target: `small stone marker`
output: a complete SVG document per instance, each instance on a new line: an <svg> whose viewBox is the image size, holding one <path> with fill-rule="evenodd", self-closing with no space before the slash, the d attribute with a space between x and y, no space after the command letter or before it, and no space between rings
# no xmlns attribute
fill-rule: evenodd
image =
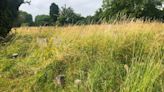
<svg viewBox="0 0 164 92"><path fill-rule="evenodd" d="M129 73L129 67L126 63L124 66L124 67L127 73Z"/></svg>
<svg viewBox="0 0 164 92"><path fill-rule="evenodd" d="M54 37L53 40L54 45L58 47L60 47L62 43L62 38L58 37Z"/></svg>
<svg viewBox="0 0 164 92"><path fill-rule="evenodd" d="M13 55L12 53L12 58L17 58L18 57L18 53L14 53Z"/></svg>
<svg viewBox="0 0 164 92"><path fill-rule="evenodd" d="M58 86L60 86L64 88L65 84L65 76L63 75L58 75L56 78L56 82Z"/></svg>
<svg viewBox="0 0 164 92"><path fill-rule="evenodd" d="M81 84L81 80L80 79L76 79L74 82L75 85L79 86Z"/></svg>
<svg viewBox="0 0 164 92"><path fill-rule="evenodd" d="M80 79L76 79L74 82L75 86L79 89L82 81Z"/></svg>
<svg viewBox="0 0 164 92"><path fill-rule="evenodd" d="M47 47L48 43L48 39L46 38L37 38L37 40L36 40L39 47L44 47L42 48Z"/></svg>

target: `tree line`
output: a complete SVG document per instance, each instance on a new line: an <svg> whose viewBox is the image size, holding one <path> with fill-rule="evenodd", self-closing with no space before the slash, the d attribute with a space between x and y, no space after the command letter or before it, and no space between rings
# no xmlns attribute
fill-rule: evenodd
<svg viewBox="0 0 164 92"><path fill-rule="evenodd" d="M49 15L37 15L34 20L34 23L33 20L32 15L27 13L28 12L23 11L19 11L17 19L15 22L15 27L24 26L51 26L56 25L60 26L69 25L74 25L89 24L98 23L98 22L94 16L90 16L84 17L79 14L75 13L73 9L74 8L68 7L66 7L66 5L60 8L59 7L57 4L53 3L52 3L49 9ZM98 17L97 19L99 19Z"/></svg>
<svg viewBox="0 0 164 92"><path fill-rule="evenodd" d="M25 1L21 0L1 0L0 3L0 36L1 36L5 37L10 30L13 26L17 27L22 26L51 26L56 25L60 26L69 25L76 25L95 24L100 24L105 22L108 23L115 21L119 21L127 19L134 19L153 20L158 20L164 22L164 6L163 2L164 0L103 0L103 4L102 7L97 10L94 15L90 16L84 17L79 14L75 13L73 9L70 7L66 7L66 6L59 8L58 4L52 3L50 7L50 11L49 15L39 15L35 17L35 21L33 21L32 15L27 13L28 12L20 11L18 10L19 6Z"/></svg>

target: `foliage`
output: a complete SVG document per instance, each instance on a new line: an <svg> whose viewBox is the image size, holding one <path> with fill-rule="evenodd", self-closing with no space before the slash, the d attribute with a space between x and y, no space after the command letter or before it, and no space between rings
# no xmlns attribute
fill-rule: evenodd
<svg viewBox="0 0 164 92"><path fill-rule="evenodd" d="M53 22L55 23L57 20L58 15L59 17L59 9L58 5L57 5L54 3L52 3L50 7L50 16Z"/></svg>
<svg viewBox="0 0 164 92"><path fill-rule="evenodd" d="M62 10L61 8L60 14L58 18L57 23L58 25L62 25L75 24L79 22L79 21L83 19L83 17L81 17L81 15L74 13L73 9L70 7L66 8L68 7L62 7Z"/></svg>
<svg viewBox="0 0 164 92"><path fill-rule="evenodd" d="M96 11L94 17L93 15L94 19L94 22L100 24L102 21L103 23L103 11L101 7L100 9Z"/></svg>
<svg viewBox="0 0 164 92"><path fill-rule="evenodd" d="M94 16L86 16L84 20L85 21L84 24L94 24L95 23L94 18Z"/></svg>
<svg viewBox="0 0 164 92"><path fill-rule="evenodd" d="M14 23L14 26L19 27L20 26L24 26L22 25L27 26L32 26L33 24L33 22L32 15L27 13L28 12L21 11L20 10L17 18Z"/></svg>
<svg viewBox="0 0 164 92"><path fill-rule="evenodd" d="M122 18L137 18L152 19L156 19L163 20L164 18L164 11L162 5L163 0L103 0L103 4L104 18L108 21L112 19L116 19L120 20Z"/></svg>
<svg viewBox="0 0 164 92"><path fill-rule="evenodd" d="M0 0L0 36L4 37L8 34L11 29L13 25L13 23L16 18L18 13L18 9L19 7L23 2L23 0Z"/></svg>
<svg viewBox="0 0 164 92"><path fill-rule="evenodd" d="M38 26L45 26L50 25L51 21L51 19L49 15L38 15L37 17L36 15L35 21L35 25Z"/></svg>

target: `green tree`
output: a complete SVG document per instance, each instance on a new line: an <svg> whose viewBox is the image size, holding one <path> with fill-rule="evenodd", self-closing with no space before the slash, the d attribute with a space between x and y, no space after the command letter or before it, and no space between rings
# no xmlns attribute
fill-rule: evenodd
<svg viewBox="0 0 164 92"><path fill-rule="evenodd" d="M58 17L57 24L59 25L63 25L74 24L78 24L78 22L81 22L79 21L83 19L84 18L80 15L75 13L73 9L70 7L66 8L68 7L62 7L62 10L60 12L60 16Z"/></svg>
<svg viewBox="0 0 164 92"><path fill-rule="evenodd" d="M14 26L18 27L19 26L32 26L33 24L33 22L32 15L27 13L28 12L21 11L20 10L17 18L14 24Z"/></svg>
<svg viewBox="0 0 164 92"><path fill-rule="evenodd" d="M53 22L55 23L57 20L58 15L59 17L59 8L57 4L53 3L52 3L50 7L50 16Z"/></svg>
<svg viewBox="0 0 164 92"><path fill-rule="evenodd" d="M16 19L18 12L19 6L23 3L25 2L22 0L0 0L0 36L4 37L8 34L12 27L15 19Z"/></svg>
<svg viewBox="0 0 164 92"><path fill-rule="evenodd" d="M46 24L46 26L49 25L50 25L51 19L49 15L38 15L37 17L36 15L35 21L35 25L38 26L45 26Z"/></svg>
<svg viewBox="0 0 164 92"><path fill-rule="evenodd" d="M85 19L85 24L95 24L95 20L94 16L86 16Z"/></svg>
<svg viewBox="0 0 164 92"><path fill-rule="evenodd" d="M103 9L104 13L103 16L108 22L111 19L121 19L122 17L131 18L142 18L147 19L145 18L152 19L162 19L163 17L162 4L163 0L103 0Z"/></svg>
<svg viewBox="0 0 164 92"><path fill-rule="evenodd" d="M99 23L103 22L103 11L101 7L100 9L99 9L96 11L94 16L93 17L94 22L93 20L93 22L97 24L101 24Z"/></svg>

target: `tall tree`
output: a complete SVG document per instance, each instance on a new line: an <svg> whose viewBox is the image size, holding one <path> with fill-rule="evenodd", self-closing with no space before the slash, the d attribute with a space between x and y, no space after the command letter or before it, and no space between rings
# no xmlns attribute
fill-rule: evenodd
<svg viewBox="0 0 164 92"><path fill-rule="evenodd" d="M103 11L101 7L100 9L99 9L96 11L94 17L93 15L94 20L95 21L93 22L98 24L102 22L103 20Z"/></svg>
<svg viewBox="0 0 164 92"><path fill-rule="evenodd" d="M35 17L35 25L38 26L44 26L47 25L45 26L50 25L50 23L51 19L49 15L39 15Z"/></svg>
<svg viewBox="0 0 164 92"><path fill-rule="evenodd" d="M58 15L59 17L59 8L57 4L53 3L52 3L50 7L50 16L53 22L56 22L57 20Z"/></svg>
<svg viewBox="0 0 164 92"><path fill-rule="evenodd" d="M81 15L75 13L73 9L70 7L67 8L66 5L64 8L63 6L60 12L60 16L59 16L57 21L58 25L62 25L75 24L79 22L79 21L83 19L83 17L81 17Z"/></svg>
<svg viewBox="0 0 164 92"><path fill-rule="evenodd" d="M4 37L8 34L11 29L13 25L14 19L16 19L18 13L18 9L20 5L25 1L22 0L0 0L0 36Z"/></svg>
<svg viewBox="0 0 164 92"><path fill-rule="evenodd" d="M163 13L162 9L163 11L162 3L164 0L103 0L103 4L104 18L107 20L109 20L113 18L116 19L118 18L119 19L123 16L125 16L129 18L141 18L158 19L162 19L163 17Z"/></svg>
<svg viewBox="0 0 164 92"><path fill-rule="evenodd" d="M28 12L20 11L19 10L18 16L15 22L14 21L14 26L18 27L19 26L32 26L33 22L32 15L27 13Z"/></svg>

